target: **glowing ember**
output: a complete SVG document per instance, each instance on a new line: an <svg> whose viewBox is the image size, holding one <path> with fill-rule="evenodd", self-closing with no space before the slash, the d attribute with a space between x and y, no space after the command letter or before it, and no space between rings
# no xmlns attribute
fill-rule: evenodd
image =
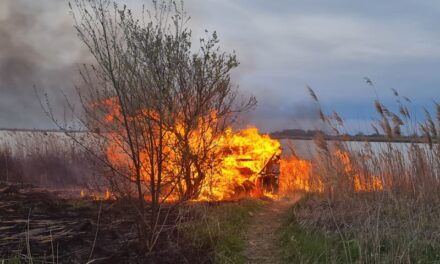
<svg viewBox="0 0 440 264"><path fill-rule="evenodd" d="M97 201L104 201L115 200L116 198L116 197L113 193L108 190L107 189L104 193L90 192L86 192L85 190L81 190L80 193L80 198L83 199L89 199Z"/></svg>

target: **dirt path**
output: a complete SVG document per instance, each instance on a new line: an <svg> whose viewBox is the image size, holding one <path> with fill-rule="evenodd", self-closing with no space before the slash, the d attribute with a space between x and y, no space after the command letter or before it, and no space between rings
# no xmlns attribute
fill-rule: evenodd
<svg viewBox="0 0 440 264"><path fill-rule="evenodd" d="M244 251L244 255L247 259L247 263L258 264L269 264L278 263L276 255L278 251L275 231L281 226L283 220L283 216L289 208L301 198L299 194L287 200L281 200L272 202L255 215L254 223L250 227L244 238L246 242L246 248Z"/></svg>

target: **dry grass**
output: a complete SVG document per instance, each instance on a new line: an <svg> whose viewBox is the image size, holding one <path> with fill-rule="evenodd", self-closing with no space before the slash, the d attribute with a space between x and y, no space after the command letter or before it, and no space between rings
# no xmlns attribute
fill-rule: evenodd
<svg viewBox="0 0 440 264"><path fill-rule="evenodd" d="M380 190L388 193L393 196L405 195L419 201L439 200L440 174L440 106L436 104L436 118L433 118L429 112L425 110L425 119L417 123L413 120L417 119L409 113L408 108L409 100L395 92L397 106L398 112L393 112L386 106L376 99L375 106L379 118L371 124L378 134L382 134L387 140L382 143L338 141L327 141L322 137L317 137L315 141L318 153L314 160L314 177L323 184L324 193L328 193L333 197L339 195L344 195L358 191L376 191ZM348 130L344 127L344 121L337 113L328 116L322 115L322 120L336 137L342 135ZM400 138L403 134L415 136L407 143L395 143L395 139ZM425 143L420 143L420 136L424 137ZM320 104L315 94L314 100Z"/></svg>
<svg viewBox="0 0 440 264"><path fill-rule="evenodd" d="M383 143L332 141L327 141L322 137L318 137L315 141L318 153L313 162L313 177L315 182L321 182L322 193L310 196L293 209L280 233L285 260L300 263L328 262L333 263L345 262L370 263L436 263L440 261L440 163L440 106L436 104L436 119L426 110L424 120L416 122L416 117L409 112L410 101L395 92L397 107L395 113L377 99L375 106L379 118L371 124L378 134L384 134L387 140ZM343 120L336 113L329 116L322 114L321 118L335 136L346 134ZM408 143L394 143L394 139L403 135L414 135L414 139ZM419 143L422 135L426 143ZM314 93L313 99L319 104L318 99Z"/></svg>
<svg viewBox="0 0 440 264"><path fill-rule="evenodd" d="M47 187L76 186L91 182L92 176L97 174L97 163L87 152L61 133L51 132L28 132L0 131L0 181L9 182L24 182Z"/></svg>
<svg viewBox="0 0 440 264"><path fill-rule="evenodd" d="M314 195L310 196L293 208L281 232L283 248L287 248L284 255L285 260L302 263L307 262L354 263L431 263L438 262L440 258L440 235L439 228L440 208L435 202L423 205L409 197L400 196L398 200L385 193L359 193L343 199L339 198L331 200L324 196Z"/></svg>

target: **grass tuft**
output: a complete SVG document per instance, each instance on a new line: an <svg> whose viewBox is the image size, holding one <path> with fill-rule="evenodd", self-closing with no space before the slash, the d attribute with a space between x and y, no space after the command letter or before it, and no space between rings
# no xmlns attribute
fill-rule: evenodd
<svg viewBox="0 0 440 264"><path fill-rule="evenodd" d="M193 221L187 221L181 228L186 239L195 247L211 251L211 261L215 263L245 263L245 259L242 253L245 247L245 242L243 239L243 235L249 227L256 212L266 203L260 200L246 199L239 202L226 203L215 205L196 205L194 217Z"/></svg>

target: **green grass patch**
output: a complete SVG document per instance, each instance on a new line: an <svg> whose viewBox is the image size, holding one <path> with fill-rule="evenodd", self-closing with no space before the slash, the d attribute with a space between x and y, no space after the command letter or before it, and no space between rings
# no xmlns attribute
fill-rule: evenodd
<svg viewBox="0 0 440 264"><path fill-rule="evenodd" d="M437 215L430 210L429 214L423 210L418 211L411 207L399 207L389 202L383 202L379 207L376 200L357 195L348 200L341 201L337 204L333 203L331 209L324 198L316 195L311 195L305 197L291 208L286 215L284 223L278 232L280 247L280 257L283 263L440 263L440 244L438 235L439 227L434 225L438 218L428 218L427 215ZM369 204L364 208L360 208L361 204ZM374 210L367 213L367 208Z"/></svg>
<svg viewBox="0 0 440 264"><path fill-rule="evenodd" d="M264 206L265 202L259 200L247 199L239 202L230 203L226 203L218 205L206 205L196 206L196 216L194 221L188 221L189 225L185 227L184 232L185 237L196 247L212 251L211 260L215 263L245 263L245 259L242 253L246 244L243 238L243 234L248 228L251 223L256 212Z"/></svg>
<svg viewBox="0 0 440 264"><path fill-rule="evenodd" d="M0 258L0 264L18 264L23 263L20 258L19 256L15 256L17 257L12 257L5 259Z"/></svg>
<svg viewBox="0 0 440 264"><path fill-rule="evenodd" d="M278 231L280 246L280 255L282 263L342 263L353 262L358 259L359 253L355 241L347 241L336 234L322 231L318 229L302 227L298 222L294 214L294 210L289 210L288 214L284 223Z"/></svg>

